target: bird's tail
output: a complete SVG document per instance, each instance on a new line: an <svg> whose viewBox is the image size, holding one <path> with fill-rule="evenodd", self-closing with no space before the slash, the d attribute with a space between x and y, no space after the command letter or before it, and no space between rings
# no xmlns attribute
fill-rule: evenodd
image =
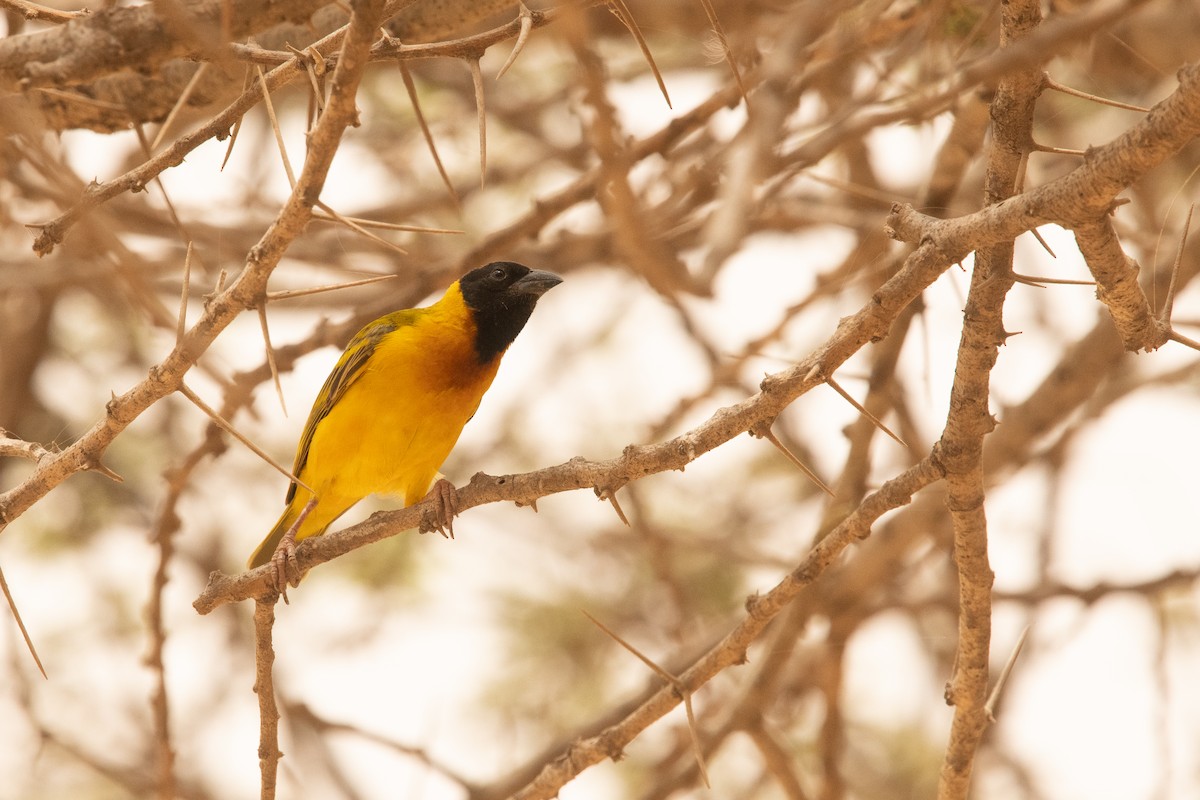
<svg viewBox="0 0 1200 800"><path fill-rule="evenodd" d="M247 566L252 569L268 563L290 527L296 523L311 497L306 490L294 495L272 530L256 549L250 558ZM295 537L297 542L309 537L322 535L334 521L356 502L357 498L348 498L328 492L310 511L301 523Z"/></svg>
<svg viewBox="0 0 1200 800"><path fill-rule="evenodd" d="M252 569L263 565L269 562L284 535L298 517L300 511L290 502L270 533L259 545L249 559L248 568Z"/></svg>
<svg viewBox="0 0 1200 800"><path fill-rule="evenodd" d="M294 525L304 505L293 500L283 512L275 526L258 547L254 549L254 554L250 556L250 561L247 565L252 570L257 566L262 566L270 561L280 543L290 527ZM324 529L316 531L311 531L307 534L311 536L324 533ZM305 539L301 534L297 539ZM306 518L304 528L308 527Z"/></svg>

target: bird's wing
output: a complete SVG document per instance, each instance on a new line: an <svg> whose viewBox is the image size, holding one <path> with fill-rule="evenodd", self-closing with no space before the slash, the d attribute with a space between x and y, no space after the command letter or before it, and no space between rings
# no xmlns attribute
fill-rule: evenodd
<svg viewBox="0 0 1200 800"><path fill-rule="evenodd" d="M358 332L349 343L325 382L311 410L300 440L292 474L299 478L306 465L312 439L319 424L333 409L348 389L363 373L363 369L380 343L385 337L399 328L414 324L421 309L407 309L386 315L367 325ZM297 485L293 481L289 487L285 502L290 503L295 495Z"/></svg>

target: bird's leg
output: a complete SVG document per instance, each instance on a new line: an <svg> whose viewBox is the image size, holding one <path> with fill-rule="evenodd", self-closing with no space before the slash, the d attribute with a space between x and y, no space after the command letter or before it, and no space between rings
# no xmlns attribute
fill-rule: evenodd
<svg viewBox="0 0 1200 800"><path fill-rule="evenodd" d="M275 588L280 594L285 603L288 604L287 589L288 585L298 586L300 578L298 564L296 568L296 579L293 584L289 579L289 567L295 564L296 554L296 536L301 525L317 504L317 497L310 498L294 522L287 530L277 546L272 556L271 561L275 574Z"/></svg>
<svg viewBox="0 0 1200 800"><path fill-rule="evenodd" d="M435 530L447 538L454 539L453 524L453 519L459 512L457 491L454 485L444 477L439 477L435 482L425 497L422 502L433 500L435 508L423 511L419 529L419 533L426 533Z"/></svg>

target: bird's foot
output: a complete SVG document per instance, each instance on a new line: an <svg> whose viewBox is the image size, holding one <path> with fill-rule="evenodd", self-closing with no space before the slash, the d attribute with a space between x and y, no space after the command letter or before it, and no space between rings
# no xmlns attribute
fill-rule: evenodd
<svg viewBox="0 0 1200 800"><path fill-rule="evenodd" d="M451 482L443 478L439 478L435 483L422 501L433 501L432 508L423 509L419 530L421 534L436 530L446 538L454 539L453 520L459 513L457 490Z"/></svg>
<svg viewBox="0 0 1200 800"><path fill-rule="evenodd" d="M307 502L295 521L285 533L275 550L270 561L274 571L274 587L285 603L289 604L287 593L288 586L297 587L300 581L301 574L296 555L297 548L296 537L300 526L315 507L317 502L315 496Z"/></svg>
<svg viewBox="0 0 1200 800"><path fill-rule="evenodd" d="M273 586L282 598L285 604L289 603L287 589L289 585L293 587L298 586L299 580L299 570L296 561L296 544L294 538L285 537L274 552L270 561L274 571L274 579ZM295 571L294 581L290 574Z"/></svg>

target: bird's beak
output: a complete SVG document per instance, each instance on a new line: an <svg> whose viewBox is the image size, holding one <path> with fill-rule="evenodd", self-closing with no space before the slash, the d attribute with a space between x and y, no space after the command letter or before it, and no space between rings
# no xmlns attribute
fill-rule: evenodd
<svg viewBox="0 0 1200 800"><path fill-rule="evenodd" d="M510 286L510 290L519 294L526 294L539 297L547 291L561 283L563 279L559 276L551 272L540 270L533 270Z"/></svg>

